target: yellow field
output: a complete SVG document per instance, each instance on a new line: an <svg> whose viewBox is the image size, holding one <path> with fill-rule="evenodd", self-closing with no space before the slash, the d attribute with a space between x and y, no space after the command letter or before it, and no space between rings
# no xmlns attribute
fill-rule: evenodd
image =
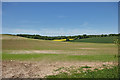
<svg viewBox="0 0 120 80"><path fill-rule="evenodd" d="M66 41L66 39L55 39L57 40L52 40L55 41ZM71 40L75 40L73 39L68 39Z"/></svg>

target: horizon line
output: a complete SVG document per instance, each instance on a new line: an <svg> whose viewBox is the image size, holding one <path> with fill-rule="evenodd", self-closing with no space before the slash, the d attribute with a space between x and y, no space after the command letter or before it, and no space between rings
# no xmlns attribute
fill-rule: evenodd
<svg viewBox="0 0 120 80"><path fill-rule="evenodd" d="M84 34L72 35L51 35L54 36L72 36L85 35L103 35L116 34L120 34L120 33L110 33L108 34ZM46 36L51 36L49 35L45 35L35 34L23 33L18 33L21 34L31 35L35 35ZM1 35L18 35L18 34L6 33L7 34L4 33L0 34Z"/></svg>

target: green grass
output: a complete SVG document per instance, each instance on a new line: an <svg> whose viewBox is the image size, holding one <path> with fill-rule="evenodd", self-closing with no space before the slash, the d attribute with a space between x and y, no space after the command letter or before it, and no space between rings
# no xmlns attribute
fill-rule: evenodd
<svg viewBox="0 0 120 80"><path fill-rule="evenodd" d="M48 78L118 78L118 66L115 66L109 69L107 68L101 69L103 70L96 69L93 71L92 72L89 68L87 71L83 71L83 69L81 68L74 70L67 70L71 73L64 72L60 72L60 73L56 75L50 75L45 77ZM78 72L79 70L79 74Z"/></svg>
<svg viewBox="0 0 120 80"><path fill-rule="evenodd" d="M3 53L2 55L2 59L5 60L34 60L32 61L36 60L40 60L55 61L104 61L102 62L107 61L117 61L118 58L114 56L116 55L74 55L60 54L11 54Z"/></svg>
<svg viewBox="0 0 120 80"><path fill-rule="evenodd" d="M74 40L69 42L83 42L96 43L114 43L114 40L118 37L95 37L91 38L81 39Z"/></svg>

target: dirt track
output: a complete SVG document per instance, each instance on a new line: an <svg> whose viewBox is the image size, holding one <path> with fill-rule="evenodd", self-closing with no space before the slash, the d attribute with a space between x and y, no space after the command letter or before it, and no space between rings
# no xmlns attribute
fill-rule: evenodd
<svg viewBox="0 0 120 80"><path fill-rule="evenodd" d="M103 64L108 65L115 65L118 63L108 62L103 62L105 63L99 62L56 62L52 63L54 62L50 63L45 61L39 61L41 62L37 61L35 62L29 61L3 61L2 69L4 70L2 70L3 76L2 74L3 78L11 78L11 77L15 78L19 77L20 78L42 78L46 76L47 75L51 75L56 74L58 73L54 73L54 70L59 68L62 67L68 67L73 66L77 67L84 66L88 65L86 66L91 66L93 68L99 67L103 65Z"/></svg>

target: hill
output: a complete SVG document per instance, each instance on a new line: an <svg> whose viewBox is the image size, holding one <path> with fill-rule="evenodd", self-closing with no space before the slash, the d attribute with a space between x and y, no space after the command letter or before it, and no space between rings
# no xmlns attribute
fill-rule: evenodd
<svg viewBox="0 0 120 80"><path fill-rule="evenodd" d="M112 37L96 37L83 39L79 39L70 41L71 42L83 42L96 43L114 43L114 40L118 38L115 36Z"/></svg>

